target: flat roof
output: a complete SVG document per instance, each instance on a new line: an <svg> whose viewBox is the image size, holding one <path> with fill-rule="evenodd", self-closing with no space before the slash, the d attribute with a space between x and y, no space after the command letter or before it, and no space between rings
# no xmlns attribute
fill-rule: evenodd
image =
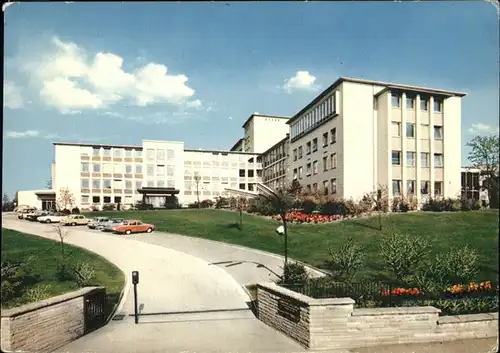
<svg viewBox="0 0 500 353"><path fill-rule="evenodd" d="M275 148L282 144L288 140L290 136L288 132L284 138L280 140L265 151L261 154L264 155L266 154Z"/></svg>
<svg viewBox="0 0 500 353"><path fill-rule="evenodd" d="M232 151L238 147L243 142L244 138L240 138L231 148L230 151Z"/></svg>
<svg viewBox="0 0 500 353"><path fill-rule="evenodd" d="M466 93L462 92L447 90L437 89L425 87L380 81L346 77L340 77L331 85L322 92L307 105L292 117L286 124L290 124L294 121L323 98L329 94L338 86L343 82L347 82L363 84L383 86L387 87L384 91L388 89L393 89L408 90L416 92L422 92L432 94L447 96L457 96L462 97L467 95ZM381 94L382 92L377 93Z"/></svg>
<svg viewBox="0 0 500 353"><path fill-rule="evenodd" d="M244 129L253 117L265 117L283 119L290 119L290 117L289 116L285 116L269 115L257 113L254 113L249 116L249 117L244 123L242 126Z"/></svg>
<svg viewBox="0 0 500 353"><path fill-rule="evenodd" d="M137 191L142 194L145 194L150 196L161 195L172 195L179 194L180 190L172 187L141 187L143 188L138 188Z"/></svg>
<svg viewBox="0 0 500 353"><path fill-rule="evenodd" d="M53 142L53 145L77 146L85 147L89 147L110 148L117 148L134 149L138 149L142 150L143 148L142 146L132 145L127 145L107 144L101 144L81 143L61 142Z"/></svg>
<svg viewBox="0 0 500 353"><path fill-rule="evenodd" d="M258 153L249 152L237 151L220 150L204 149L184 149L185 152L195 152L204 153L202 152L211 153L215 153L234 154L253 155L261 155Z"/></svg>

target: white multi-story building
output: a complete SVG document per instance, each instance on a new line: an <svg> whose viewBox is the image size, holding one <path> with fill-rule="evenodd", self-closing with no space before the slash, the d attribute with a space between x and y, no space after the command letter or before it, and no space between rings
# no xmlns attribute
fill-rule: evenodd
<svg viewBox="0 0 500 353"><path fill-rule="evenodd" d="M412 194L422 201L431 195L437 196L456 197L460 195L461 185L461 99L466 93L341 77L289 120L291 144L290 179L297 178L302 185L311 190L317 189L339 197L359 199L366 193L376 189L380 184L388 187L389 197Z"/></svg>

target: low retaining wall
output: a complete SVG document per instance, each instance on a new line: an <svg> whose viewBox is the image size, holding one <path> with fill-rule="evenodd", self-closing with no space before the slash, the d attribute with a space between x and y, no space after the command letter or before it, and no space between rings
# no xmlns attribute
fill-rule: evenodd
<svg viewBox="0 0 500 353"><path fill-rule="evenodd" d="M451 316L439 316L440 310L433 307L417 307L354 309L354 299L347 298L314 299L281 287L273 283L257 284L258 316L260 320L299 342L303 347L319 350L326 349L345 349L392 344L436 342L498 336L498 313Z"/></svg>
<svg viewBox="0 0 500 353"><path fill-rule="evenodd" d="M106 290L102 287L87 287L79 290L37 302L10 309L1 310L1 351L6 352L18 351L43 353L51 352L85 334L84 313L84 299L87 295Z"/></svg>

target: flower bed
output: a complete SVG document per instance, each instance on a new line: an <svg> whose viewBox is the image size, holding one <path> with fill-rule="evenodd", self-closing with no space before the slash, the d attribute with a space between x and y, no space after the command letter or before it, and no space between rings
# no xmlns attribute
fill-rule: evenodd
<svg viewBox="0 0 500 353"><path fill-rule="evenodd" d="M325 223L333 222L345 219L353 218L352 216L336 215L323 215L318 212L315 212L311 214L307 214L303 212L299 211L293 211L288 213L286 217L286 221L290 223L308 223L312 224ZM281 222L282 220L280 215L273 215L270 219ZM372 213L366 213L357 217L364 216L370 216Z"/></svg>

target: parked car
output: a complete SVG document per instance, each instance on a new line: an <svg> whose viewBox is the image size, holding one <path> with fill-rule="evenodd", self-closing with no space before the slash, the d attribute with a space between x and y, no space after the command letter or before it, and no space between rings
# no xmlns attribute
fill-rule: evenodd
<svg viewBox="0 0 500 353"><path fill-rule="evenodd" d="M68 215L68 216L61 219L60 222L61 225L69 225L73 226L80 225L87 225L89 221L89 219L82 215L76 214L72 214L74 215Z"/></svg>
<svg viewBox="0 0 500 353"><path fill-rule="evenodd" d="M128 220L126 221L125 221L121 224L114 226L112 229L114 233L123 234L127 234L144 232L151 233L154 229L154 225L150 224L144 223L138 220Z"/></svg>
<svg viewBox="0 0 500 353"><path fill-rule="evenodd" d="M50 213L50 214L43 216L38 217L37 220L42 223L59 223L63 218L67 217L67 215L60 213Z"/></svg>
<svg viewBox="0 0 500 353"><path fill-rule="evenodd" d="M35 211L37 209L35 208L24 208L18 212L18 219L24 219L26 215L30 213Z"/></svg>
<svg viewBox="0 0 500 353"><path fill-rule="evenodd" d="M110 219L110 220L99 225L97 228L98 229L105 232L109 232L113 231L113 227L121 224L126 221L122 219Z"/></svg>
<svg viewBox="0 0 500 353"><path fill-rule="evenodd" d="M95 218L94 218L88 222L87 227L90 229L95 229L99 227L101 225L109 221L109 218L107 217L97 217Z"/></svg>
<svg viewBox="0 0 500 353"><path fill-rule="evenodd" d="M38 216L39 217L48 215L49 213L48 211L44 211L38 210L33 212L32 212L28 214L24 217L26 220L33 221L37 221Z"/></svg>

